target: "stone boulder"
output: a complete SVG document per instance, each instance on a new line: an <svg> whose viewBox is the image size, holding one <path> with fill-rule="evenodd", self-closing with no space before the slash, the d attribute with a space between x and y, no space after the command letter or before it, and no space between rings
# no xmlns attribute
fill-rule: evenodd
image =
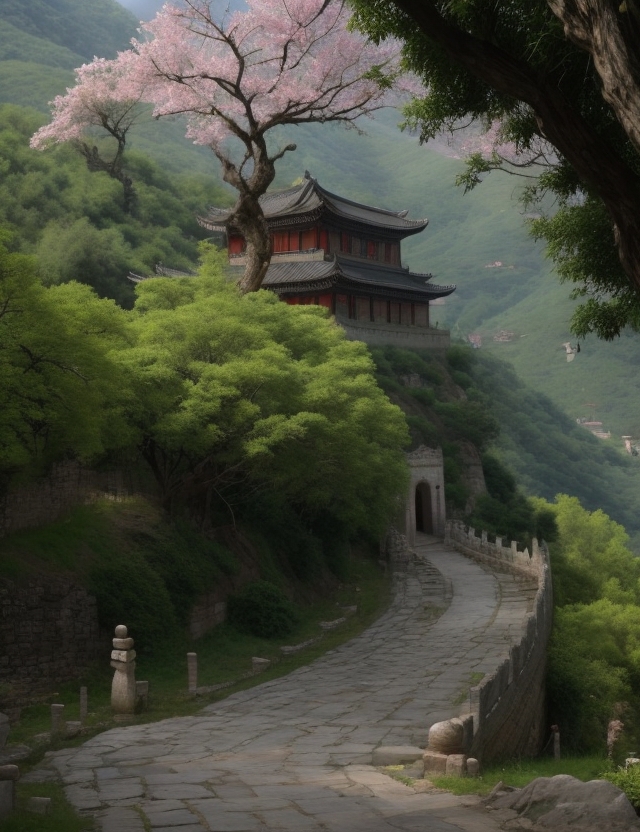
<svg viewBox="0 0 640 832"><path fill-rule="evenodd" d="M558 775L551 778L538 778L523 788L489 797L486 804L493 809L509 809L531 822L535 830L553 830L557 832L631 832L640 832L640 819L623 792L608 781L602 780L583 782L568 775Z"/></svg>
<svg viewBox="0 0 640 832"><path fill-rule="evenodd" d="M446 721L436 723L431 726L429 730L428 741L428 748L441 754L459 754L463 752L464 734L464 729L463 722L458 718L454 718Z"/></svg>

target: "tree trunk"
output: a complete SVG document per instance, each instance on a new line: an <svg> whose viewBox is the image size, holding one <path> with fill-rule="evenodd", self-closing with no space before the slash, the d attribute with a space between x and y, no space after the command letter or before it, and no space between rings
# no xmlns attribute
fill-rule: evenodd
<svg viewBox="0 0 640 832"><path fill-rule="evenodd" d="M271 237L266 219L258 199L265 194L275 177L275 162L287 152L297 149L295 144L289 144L273 156L269 156L264 136L257 131L242 137L247 149L246 161L251 158L253 165L251 175L247 177L242 173L243 164L237 166L217 147L212 145L212 149L220 162L223 170L223 179L239 192L239 197L229 217L229 225L238 229L244 237L246 245L246 263L245 272L238 284L243 294L259 290L270 263L272 251Z"/></svg>
<svg viewBox="0 0 640 832"><path fill-rule="evenodd" d="M563 24L566 37L578 46L591 54L596 69L602 81L602 95L613 110L628 137L640 154L640 60L638 49L640 38L640 14L633 4L634 0L628 0L628 10L620 12L621 3L604 0L547 0L549 7Z"/></svg>
<svg viewBox="0 0 640 832"><path fill-rule="evenodd" d="M621 263L635 291L640 295L640 178L608 142L601 139L553 83L549 83L525 62L492 43L472 36L443 18L431 0L394 0L395 5L408 15L426 37L438 43L454 61L496 90L529 105L534 112L541 135L549 141L574 168L579 176L602 200L609 214Z"/></svg>
<svg viewBox="0 0 640 832"><path fill-rule="evenodd" d="M271 238L266 219L257 198L247 195L242 195L239 200L233 215L233 223L242 231L246 245L246 264L244 274L238 284L243 294L259 290L269 266L272 252Z"/></svg>
<svg viewBox="0 0 640 832"><path fill-rule="evenodd" d="M105 160L100 157L97 146L91 147L83 142L77 142L76 146L81 154L85 157L88 169L92 172L100 171L105 172L112 178L121 183L123 190L123 209L126 214L133 214L137 198L132 179L126 175L122 169L121 162L122 154L120 151L111 162Z"/></svg>

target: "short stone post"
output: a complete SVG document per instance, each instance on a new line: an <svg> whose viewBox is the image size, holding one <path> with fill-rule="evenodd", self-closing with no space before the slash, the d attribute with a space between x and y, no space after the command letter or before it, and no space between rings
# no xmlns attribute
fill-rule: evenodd
<svg viewBox="0 0 640 832"><path fill-rule="evenodd" d="M261 672L265 670L270 666L271 662L270 660L258 657L252 657L252 672L256 674Z"/></svg>
<svg viewBox="0 0 640 832"><path fill-rule="evenodd" d="M0 750L4 747L7 739L10 732L10 724L9 717L5 714L0 712Z"/></svg>
<svg viewBox="0 0 640 832"><path fill-rule="evenodd" d="M62 719L64 708L64 704L53 704L50 706L51 718L51 737L52 739L57 736L62 732Z"/></svg>
<svg viewBox="0 0 640 832"><path fill-rule="evenodd" d="M51 812L52 799L49 797L39 797L33 796L28 799L27 810L30 812L38 814L47 815Z"/></svg>
<svg viewBox="0 0 640 832"><path fill-rule="evenodd" d="M198 674L197 659L197 653L193 652L187 653L188 677L188 689L189 693L195 694L197 690L197 678Z"/></svg>
<svg viewBox="0 0 640 832"><path fill-rule="evenodd" d="M554 759L559 760L561 759L560 740L560 733L558 725L552 725L551 729L553 733L553 741Z"/></svg>
<svg viewBox="0 0 640 832"><path fill-rule="evenodd" d="M467 768L467 775L470 777L475 777L479 776L479 761L475 758L469 757L466 762Z"/></svg>
<svg viewBox="0 0 640 832"><path fill-rule="evenodd" d="M14 765L4 765L0 767L0 820L8 816L15 809L16 793L16 783L20 776L18 766Z"/></svg>
<svg viewBox="0 0 640 832"><path fill-rule="evenodd" d="M88 695L86 686L82 686L80 689L80 720L83 725L87 719L88 709Z"/></svg>
<svg viewBox="0 0 640 832"><path fill-rule="evenodd" d="M126 637L128 632L126 625L118 625L115 629L115 637L113 641L113 649L111 655L111 665L115 671L112 683L111 700L112 711L116 714L131 714L135 713L136 695L135 672L135 661L136 653L133 649L134 639Z"/></svg>
<svg viewBox="0 0 640 832"><path fill-rule="evenodd" d="M136 681L136 711L143 711L147 709L148 705L149 681Z"/></svg>

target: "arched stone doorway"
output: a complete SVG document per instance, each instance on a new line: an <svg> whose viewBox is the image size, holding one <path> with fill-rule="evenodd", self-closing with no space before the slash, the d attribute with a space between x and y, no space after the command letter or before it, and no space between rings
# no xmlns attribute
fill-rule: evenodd
<svg viewBox="0 0 640 832"><path fill-rule="evenodd" d="M406 454L410 472L410 482L404 507L404 518L398 520L398 528L405 534L410 545L415 543L417 531L444 538L445 520L445 504L443 458L441 448L435 449L422 446Z"/></svg>
<svg viewBox="0 0 640 832"><path fill-rule="evenodd" d="M429 534L434 534L431 488L427 482L419 482L415 489L415 529L417 531Z"/></svg>

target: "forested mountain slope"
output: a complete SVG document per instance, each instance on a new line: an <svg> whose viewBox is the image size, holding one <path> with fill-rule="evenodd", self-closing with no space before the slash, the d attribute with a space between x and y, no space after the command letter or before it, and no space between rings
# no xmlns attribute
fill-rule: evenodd
<svg viewBox="0 0 640 832"><path fill-rule="evenodd" d="M28 36L65 49L89 62L95 55L112 58L118 50L126 48L131 37L136 34L137 19L116 0L44 0L4 0L0 6L0 20ZM31 52L22 59L37 58L37 53ZM35 44L26 37L22 40L25 46Z"/></svg>
<svg viewBox="0 0 640 832"><path fill-rule="evenodd" d="M527 493L552 501L559 492L577 497L587 511L603 510L629 531L636 551L640 551L640 467L635 459L622 454L575 424L549 399L520 380L509 364L490 354L461 345L452 347L445 357L431 351L407 350L390 347L373 349L380 384L404 410L411 430L413 447L422 443L444 448L446 497L450 513L506 536L522 539L529 521L527 505L518 497L516 483L508 469L516 473L517 484ZM469 499L479 494L477 474L472 468L481 462L488 493L471 510Z"/></svg>
<svg viewBox="0 0 640 832"><path fill-rule="evenodd" d="M569 299L569 288L558 283L541 249L526 233L525 220L516 199L521 181L495 172L478 188L466 196L453 183L463 164L441 143L437 150L420 146L415 138L398 130L399 113L389 112L361 125L365 135L328 124L296 128L276 140L297 142L298 149L280 161L276 186L286 187L308 170L327 188L355 199L398 210L406 207L412 217L429 217L427 231L406 241L403 259L413 270L433 273L435 282L459 287L443 306L433 308L433 320L451 328L453 338L465 339L471 332L482 335L482 350L513 362L520 377L562 407L569 417L562 429L567 435L578 417L597 417L614 434L608 445L621 447L620 434L640 435L640 389L632 382L640 351L640 338L630 335L610 345L590 338L574 361L568 364L561 344L570 340L569 321L575 302ZM122 215L117 188L101 174L89 174L70 149L37 154L25 149L29 126L13 115L0 124L3 134L2 158L9 175L4 178L3 220L22 240L23 251L47 253L46 266L50 275L60 272L65 240L75 241L69 252L97 252L95 261L75 255L75 270L110 270L109 280L123 280L129 268L149 271L157 260L182 269L195 262L195 242L199 234L192 217L210 202L222 203L233 195L215 187L219 177L216 160L206 148L196 148L184 138L181 123L158 123L150 118L131 138L130 170L141 195L141 214L132 220ZM136 18L111 0L95 0L89 5L73 0L47 4L39 0L8 0L0 9L0 30L6 33L0 55L0 100L30 105L46 112L46 102L73 82L71 69L96 53L108 55L125 46L137 27ZM548 471L533 475L525 450L504 449L530 489L551 497L556 487L569 491L571 480L589 480L589 467L583 451L576 453L582 467L579 476L552 477ZM495 343L492 337L501 330L514 332L511 341ZM515 399L522 395L515 376L509 383ZM165 175L183 172L188 177L168 181ZM627 486L610 484L621 498ZM141 153L153 158L163 172L143 157ZM64 22L70 14L75 21L69 29ZM14 130L21 132L19 154ZM32 114L24 117L36 127Z"/></svg>

